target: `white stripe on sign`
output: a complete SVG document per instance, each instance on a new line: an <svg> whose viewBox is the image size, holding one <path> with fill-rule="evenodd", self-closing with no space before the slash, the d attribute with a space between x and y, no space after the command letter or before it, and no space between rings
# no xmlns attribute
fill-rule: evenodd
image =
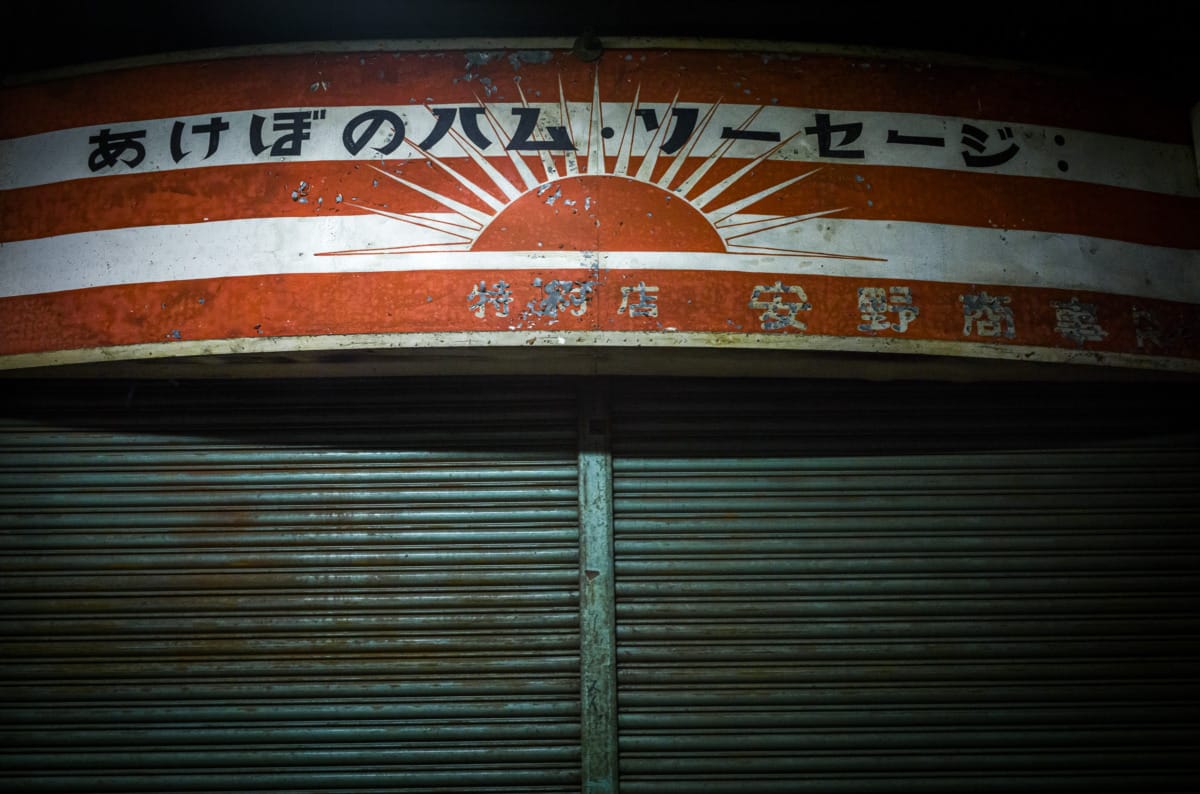
<svg viewBox="0 0 1200 794"><path fill-rule="evenodd" d="M339 217L248 220L110 230L4 244L0 276L0 297L112 285L271 274L445 270L565 269L570 268L713 270L903 279L1081 290L1200 303L1200 251L1149 246L1086 236L911 223L820 218L771 231L764 246L864 259L758 253L702 253L537 251L387 253L317 256L330 251L387 248L428 242L440 233L379 217Z"/></svg>
<svg viewBox="0 0 1200 794"><path fill-rule="evenodd" d="M544 145L568 139L552 131L561 126L584 155L590 140L612 158L642 157L654 146L660 159L683 156L752 159L777 146L770 160L915 167L965 172L1038 177L1114 186L1181 196L1200 196L1192 147L1039 125L929 115L808 109L774 106L694 104L681 102L672 107L666 103L639 103L636 115L630 103L601 103L602 119L613 120L611 137L589 136L592 106L568 102L566 122L558 104L534 104L526 108L506 102L488 105L298 108L227 112L69 129L0 141L0 191L86 178L242 164L424 158L423 142L432 156L464 159L470 146L483 158L508 157L514 144ZM308 137L295 140L295 149L278 145L299 124ZM540 111L535 133L521 127L529 109ZM692 123L696 124L686 143L672 138ZM562 149L530 149L524 153L564 153ZM449 125L438 131L438 118Z"/></svg>

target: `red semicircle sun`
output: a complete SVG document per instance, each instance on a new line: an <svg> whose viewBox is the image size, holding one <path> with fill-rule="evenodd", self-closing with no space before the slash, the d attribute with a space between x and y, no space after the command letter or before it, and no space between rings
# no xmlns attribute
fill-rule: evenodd
<svg viewBox="0 0 1200 794"><path fill-rule="evenodd" d="M542 250L727 252L722 238L704 215L680 196L658 186L627 177L611 175L579 175L552 181L519 197L503 208L479 235L471 247L471 251L533 251Z"/></svg>

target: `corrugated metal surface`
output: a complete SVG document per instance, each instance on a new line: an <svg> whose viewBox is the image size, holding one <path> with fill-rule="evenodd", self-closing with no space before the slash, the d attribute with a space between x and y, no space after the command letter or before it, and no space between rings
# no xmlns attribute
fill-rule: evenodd
<svg viewBox="0 0 1200 794"><path fill-rule="evenodd" d="M545 384L488 381L451 384L376 382L127 386L5 384L12 407L0 428L0 670L0 787L12 791L369 791L471 789L513 792L578 791L580 756L577 473L575 393Z"/></svg>
<svg viewBox="0 0 1200 794"><path fill-rule="evenodd" d="M1200 473L1193 387L1086 385L1055 386L686 382L661 380L617 391L613 404L615 525L621 791L635 792L1199 791L1198 628Z"/></svg>

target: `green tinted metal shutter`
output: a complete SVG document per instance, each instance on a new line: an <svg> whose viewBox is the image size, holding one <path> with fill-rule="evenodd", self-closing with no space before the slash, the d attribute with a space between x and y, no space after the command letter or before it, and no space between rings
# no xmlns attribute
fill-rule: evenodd
<svg viewBox="0 0 1200 794"><path fill-rule="evenodd" d="M6 791L379 791L474 790L517 792L578 791L580 777L578 531L575 394L544 383L499 384L493 380L464 383L376 382L169 384L149 386L5 384L11 405L0 431L0 594L2 598L0 768Z"/></svg>
<svg viewBox="0 0 1200 794"><path fill-rule="evenodd" d="M1167 387L842 384L671 380L615 383L611 418L590 398L602 384L584 381L586 411L577 439L575 395L551 383L398 381L137 386L8 384L12 407L0 431L0 672L3 676L0 766L7 789L64 791L579 790L582 753L591 790L606 791L605 621L609 427L613 429L622 790L782 791L1197 790L1197 440L1183 395ZM581 640L584 646L583 689L592 739L580 738ZM580 581L586 582L590 630L580 639ZM588 528L587 572L579 571L581 527Z"/></svg>
<svg viewBox="0 0 1200 794"><path fill-rule="evenodd" d="M1193 395L1164 385L1045 385L658 381L616 389L612 403L621 792L1200 791L1197 691L1200 473Z"/></svg>

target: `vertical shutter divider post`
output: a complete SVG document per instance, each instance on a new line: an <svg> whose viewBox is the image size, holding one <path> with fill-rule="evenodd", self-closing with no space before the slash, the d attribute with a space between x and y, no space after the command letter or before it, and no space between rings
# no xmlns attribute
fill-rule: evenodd
<svg viewBox="0 0 1200 794"><path fill-rule="evenodd" d="M579 421L580 592L581 646L581 730L583 794L615 794L617 790L617 715L614 564L613 555L612 470L608 413L607 384L601 378L581 382Z"/></svg>

